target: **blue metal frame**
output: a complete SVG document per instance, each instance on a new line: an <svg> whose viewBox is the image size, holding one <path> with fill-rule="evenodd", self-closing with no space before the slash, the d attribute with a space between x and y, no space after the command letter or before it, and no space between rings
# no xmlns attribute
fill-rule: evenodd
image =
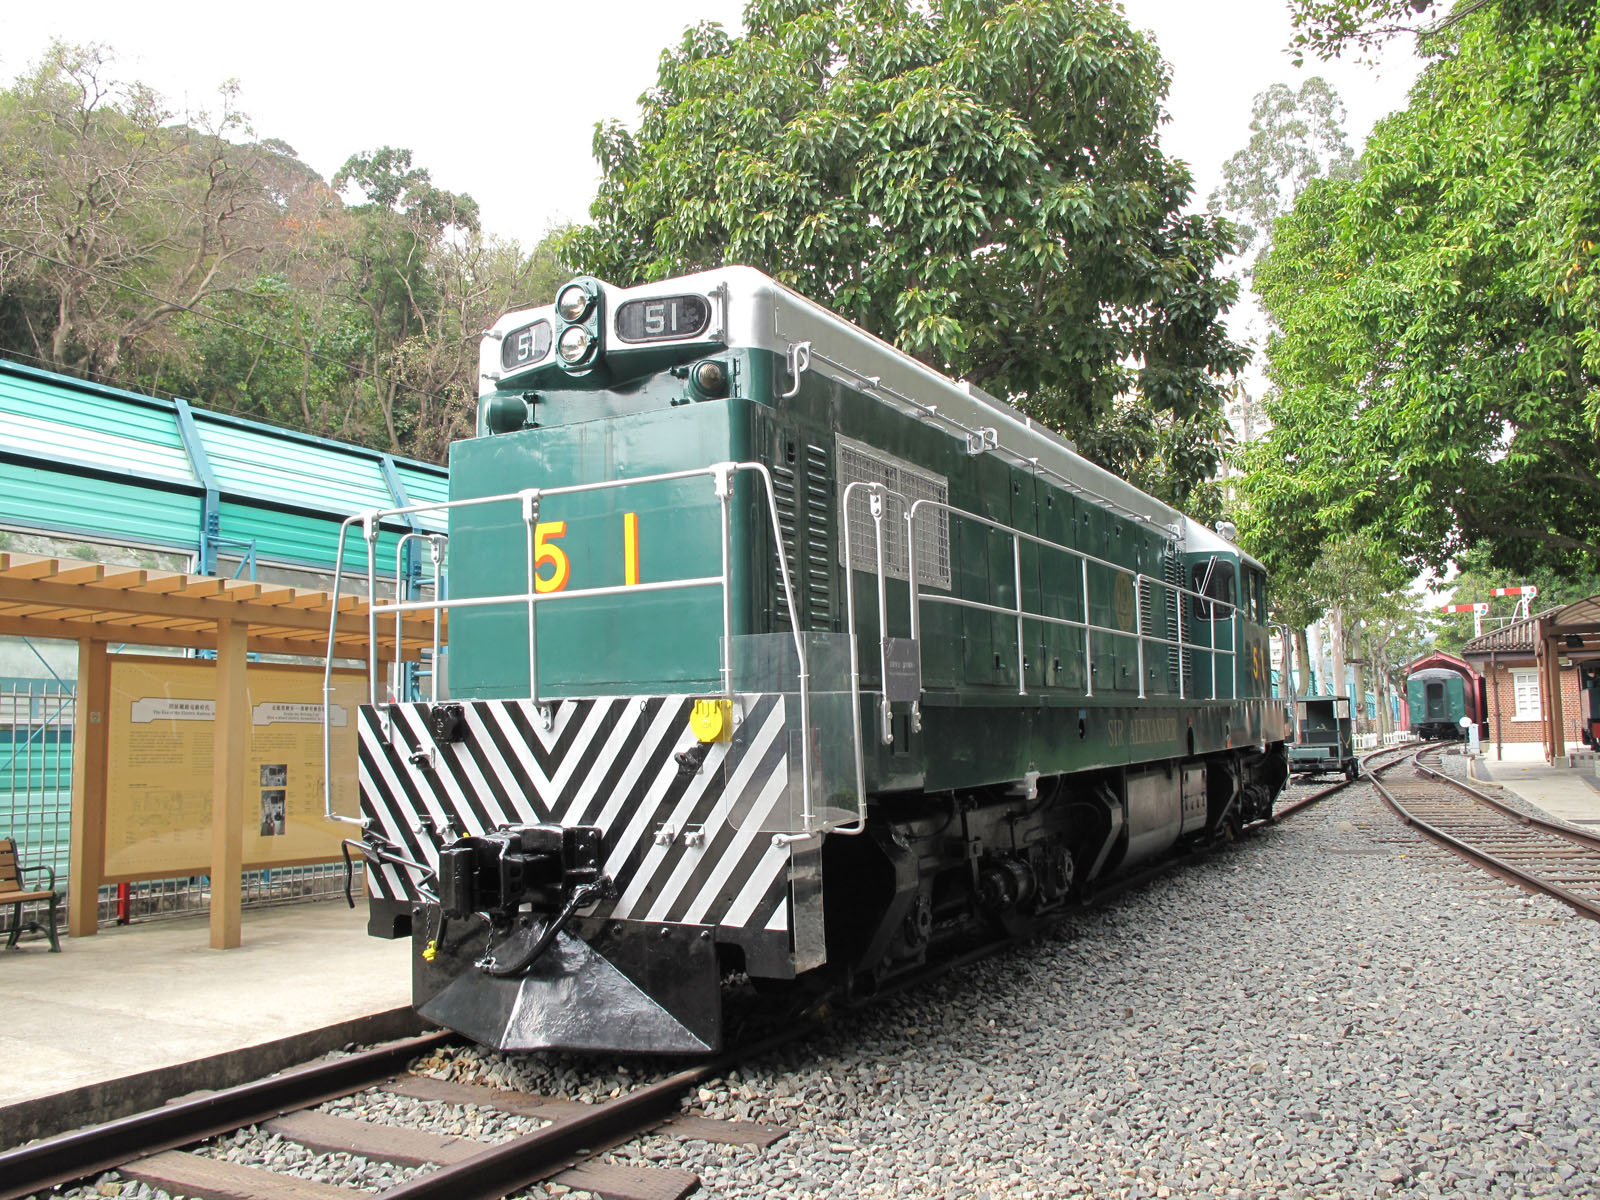
<svg viewBox="0 0 1600 1200"><path fill-rule="evenodd" d="M175 396L173 402L179 435L193 470L203 489L202 513L199 539L197 569L199 574L216 575L216 550L220 535L220 489L194 421L193 413L187 401Z"/></svg>

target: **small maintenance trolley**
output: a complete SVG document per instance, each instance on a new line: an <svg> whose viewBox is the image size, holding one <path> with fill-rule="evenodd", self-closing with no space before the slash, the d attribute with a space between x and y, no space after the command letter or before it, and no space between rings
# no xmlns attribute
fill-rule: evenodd
<svg viewBox="0 0 1600 1200"><path fill-rule="evenodd" d="M1348 696L1307 697L1296 702L1296 737L1289 751L1291 775L1308 776L1340 772L1349 780L1360 775L1360 765L1354 754L1351 706Z"/></svg>

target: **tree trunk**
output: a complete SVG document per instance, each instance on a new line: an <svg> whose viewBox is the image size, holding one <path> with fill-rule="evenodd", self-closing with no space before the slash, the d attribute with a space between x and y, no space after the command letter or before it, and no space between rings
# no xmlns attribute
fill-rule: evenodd
<svg viewBox="0 0 1600 1200"><path fill-rule="evenodd" d="M1330 633L1330 675L1325 694L1336 696L1343 695L1351 697L1353 707L1354 699L1347 685L1345 662L1347 655L1343 613L1340 605L1332 605L1327 614Z"/></svg>
<svg viewBox="0 0 1600 1200"><path fill-rule="evenodd" d="M1309 694L1311 678L1314 668L1310 648L1309 636L1306 628L1302 627L1295 631L1294 637L1295 649L1299 666L1299 673L1294 694L1302 699Z"/></svg>

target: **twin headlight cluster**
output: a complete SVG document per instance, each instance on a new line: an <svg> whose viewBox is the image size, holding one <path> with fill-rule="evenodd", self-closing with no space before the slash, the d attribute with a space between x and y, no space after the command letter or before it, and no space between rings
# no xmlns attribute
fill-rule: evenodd
<svg viewBox="0 0 1600 1200"><path fill-rule="evenodd" d="M556 340L556 355L569 368L581 367L593 360L600 340L601 305L599 287L591 281L579 280L564 286L558 294L555 306L557 317L563 324Z"/></svg>
<svg viewBox="0 0 1600 1200"><path fill-rule="evenodd" d="M498 337L500 344L500 371L484 376L497 383L507 374L542 363L551 353L570 375L586 375L601 361L606 296L599 281L584 276L565 285L558 291L554 308L555 321L542 317ZM624 357L620 352L647 348L651 343L683 341L701 336L711 327L712 303L705 295L691 294L640 297L619 304L615 313L614 361ZM726 398L732 390L731 367L725 359L706 359L689 366L672 366L671 375L691 382L690 394L672 403ZM527 427L534 395L502 393L490 399L484 417L490 432L511 433Z"/></svg>

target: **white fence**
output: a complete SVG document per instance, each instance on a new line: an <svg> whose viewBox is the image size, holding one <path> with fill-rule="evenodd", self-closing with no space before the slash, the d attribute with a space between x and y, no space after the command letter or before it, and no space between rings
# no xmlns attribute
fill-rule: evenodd
<svg viewBox="0 0 1600 1200"><path fill-rule="evenodd" d="M1379 745L1392 746L1408 744L1416 740L1414 734L1408 730L1399 730L1386 734L1380 735L1376 733L1362 734L1354 736L1354 750L1361 751L1377 749Z"/></svg>

